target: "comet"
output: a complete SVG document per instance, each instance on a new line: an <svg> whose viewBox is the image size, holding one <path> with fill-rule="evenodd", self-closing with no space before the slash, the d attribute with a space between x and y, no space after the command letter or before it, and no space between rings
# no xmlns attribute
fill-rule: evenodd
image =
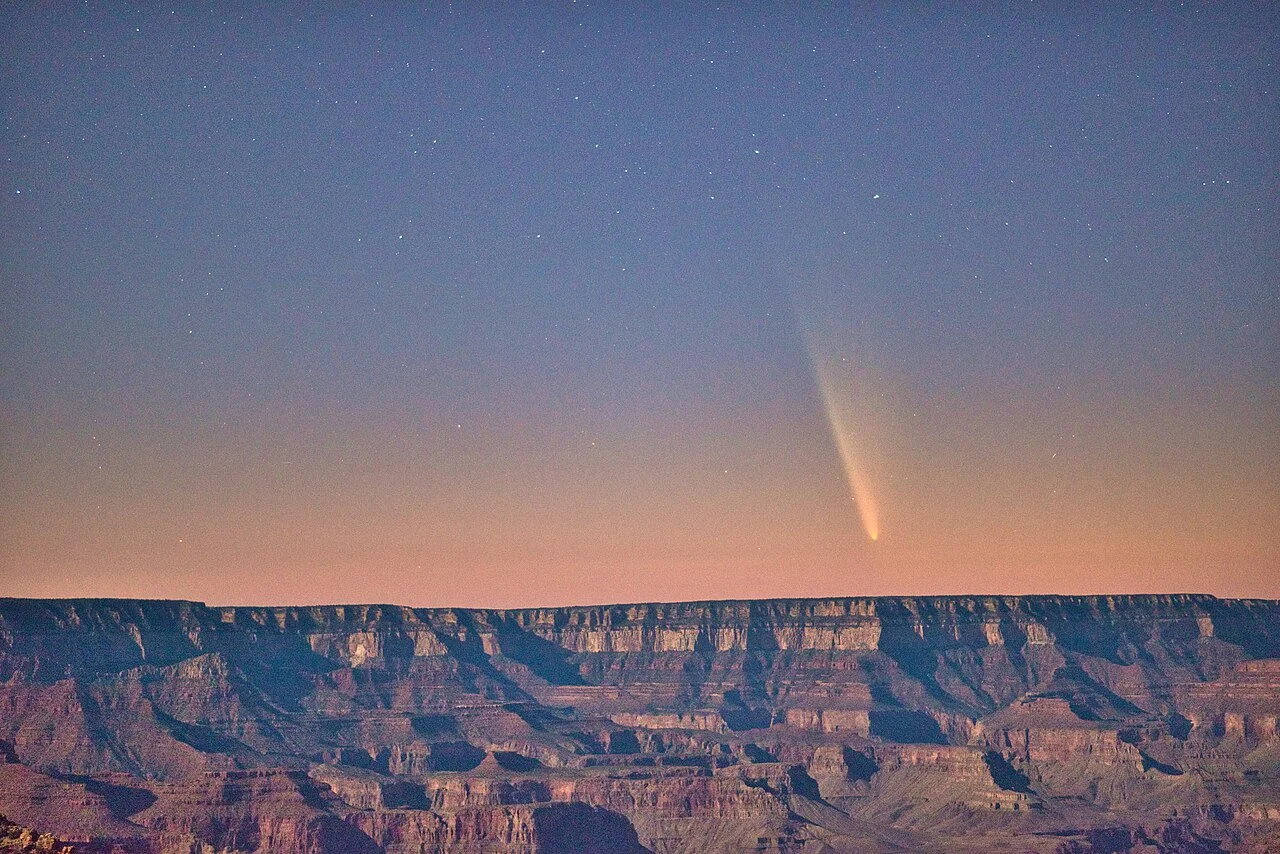
<svg viewBox="0 0 1280 854"><path fill-rule="evenodd" d="M819 352L812 335L805 335L810 360L822 400L827 421L842 464L852 501L862 526L869 538L874 542L880 537L879 513L865 465L856 442L854 392L847 372L837 370L836 364L825 359Z"/></svg>

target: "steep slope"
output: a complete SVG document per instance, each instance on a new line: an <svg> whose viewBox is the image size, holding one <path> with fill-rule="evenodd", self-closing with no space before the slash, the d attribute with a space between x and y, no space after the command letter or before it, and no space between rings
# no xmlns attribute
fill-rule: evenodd
<svg viewBox="0 0 1280 854"><path fill-rule="evenodd" d="M0 599L0 812L64 839L113 839L130 850L187 851L205 844L242 851L491 851L985 850L1000 842L1028 850L1248 850L1280 825L1280 602L1190 596L954 597L713 602L508 610L420 609L375 605L298 608L220 608L192 602Z"/></svg>

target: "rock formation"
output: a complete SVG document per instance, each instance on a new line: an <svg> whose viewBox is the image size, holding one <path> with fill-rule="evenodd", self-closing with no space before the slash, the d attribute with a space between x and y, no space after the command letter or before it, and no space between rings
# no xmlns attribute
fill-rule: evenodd
<svg viewBox="0 0 1280 854"><path fill-rule="evenodd" d="M150 854L222 852L593 852L1094 851L1280 851L1280 602L1181 596L967 597L785 600L499 610L363 606L231 608L172 601L0 599L0 814L75 849Z"/></svg>

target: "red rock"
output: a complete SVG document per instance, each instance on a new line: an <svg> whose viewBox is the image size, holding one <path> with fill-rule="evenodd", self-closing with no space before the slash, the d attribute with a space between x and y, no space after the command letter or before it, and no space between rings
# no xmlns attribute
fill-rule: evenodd
<svg viewBox="0 0 1280 854"><path fill-rule="evenodd" d="M678 851L931 849L980 838L1013 850L1085 850L1102 844L1264 846L1280 826L1280 603L1191 596L945 597L658 604L498 611L360 606L309 608L212 608L185 602L0 600L0 812L54 839L144 852L234 850L299 853L395 851Z"/></svg>

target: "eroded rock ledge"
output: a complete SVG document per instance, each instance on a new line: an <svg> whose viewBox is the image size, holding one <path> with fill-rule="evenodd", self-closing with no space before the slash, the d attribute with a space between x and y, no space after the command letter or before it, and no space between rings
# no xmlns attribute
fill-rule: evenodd
<svg viewBox="0 0 1280 854"><path fill-rule="evenodd" d="M532 851L589 850L633 852L959 850L1007 845L1020 850L1268 850L1280 825L1280 602L1169 595L1093 597L916 597L704 602L500 610L360 605L232 608L173 601L0 599L0 813L64 840L131 851Z"/></svg>

